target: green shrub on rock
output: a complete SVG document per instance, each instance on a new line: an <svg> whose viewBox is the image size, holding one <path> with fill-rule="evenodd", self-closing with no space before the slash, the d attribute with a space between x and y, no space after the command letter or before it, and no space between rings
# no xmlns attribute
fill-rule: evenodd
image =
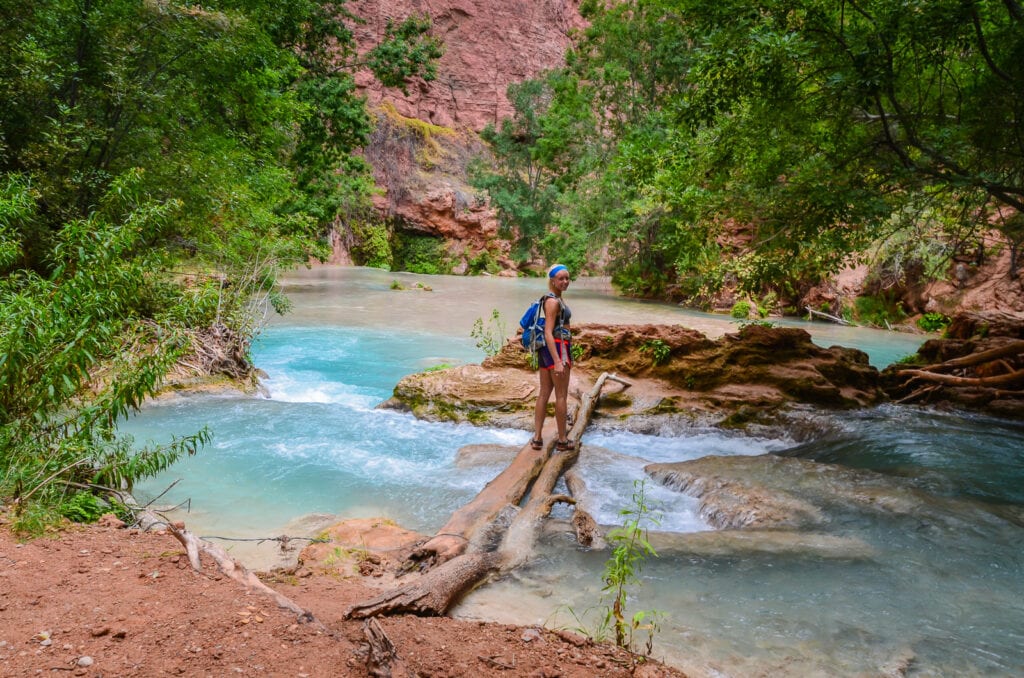
<svg viewBox="0 0 1024 678"><path fill-rule="evenodd" d="M751 308L750 302L746 301L739 301L731 308L730 314L733 318L742 319L748 318L750 316Z"/></svg>

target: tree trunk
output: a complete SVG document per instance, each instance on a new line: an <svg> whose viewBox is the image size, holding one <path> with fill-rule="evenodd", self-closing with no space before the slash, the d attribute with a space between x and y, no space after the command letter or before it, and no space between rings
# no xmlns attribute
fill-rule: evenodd
<svg viewBox="0 0 1024 678"><path fill-rule="evenodd" d="M944 374L922 370L905 370L901 373L909 375L914 379L954 386L973 386L990 387L1010 385L1019 382L1024 382L1024 368L1009 373L988 377L966 377Z"/></svg>
<svg viewBox="0 0 1024 678"><path fill-rule="evenodd" d="M550 454L554 439L545 426L545 439L549 441L541 451L532 451L528 443L512 463L472 501L454 514L437 535L420 548L421 552L432 544L445 546L444 550L433 552L434 565L418 579L351 607L345 614L346 618L365 618L384 614L407 613L422 615L443 615L458 600L488 577L514 569L527 561L532 553L542 519L548 515L553 504L562 501L573 502L567 497L551 494L558 479L578 458L581 437L590 419L604 383L610 379L629 385L618 377L604 373L582 400L569 438L574 442L572 450ZM514 514L507 526L503 524L502 509L519 504L528 489L531 497L521 509L514 508L507 512ZM454 525L464 528L456 543L448 539L447 528ZM534 458L528 451L542 455L539 472L535 471L536 462L525 464L521 460ZM441 561L442 554L451 554L453 550L459 550L458 554ZM500 534L502 540L496 549L491 545ZM500 496L509 498L505 504L498 506ZM499 494L508 488L516 489L508 495ZM471 540L469 532L478 537ZM486 535L491 539L479 538Z"/></svg>
<svg viewBox="0 0 1024 678"><path fill-rule="evenodd" d="M920 368L921 371L933 372L944 369L950 369L975 366L987 362L1010 356L1014 356L1024 353L1024 341L1013 341L1003 346L976 353L972 353L962 357L931 365Z"/></svg>

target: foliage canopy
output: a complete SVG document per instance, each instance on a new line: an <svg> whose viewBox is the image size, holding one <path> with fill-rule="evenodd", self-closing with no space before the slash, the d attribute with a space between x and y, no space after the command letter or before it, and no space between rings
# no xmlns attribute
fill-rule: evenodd
<svg viewBox="0 0 1024 678"><path fill-rule="evenodd" d="M579 6L589 25L576 36L564 69L510 91L517 115L490 138L501 163L489 180L508 226L531 238L542 221L562 251L585 252L607 247L616 284L634 294L701 299L728 282L749 293L797 293L879 241L924 225L930 239L942 243L945 261L991 223L1002 230L1015 251L1022 241L1013 217L1024 209L1024 6L1017 0L842 0L760 0L756 2L692 0L586 0ZM537 196L536 186L550 187L557 194L544 203L505 196ZM559 142L570 129L574 143ZM522 207L543 204L546 212ZM522 92L547 93L524 99Z"/></svg>
<svg viewBox="0 0 1024 678"><path fill-rule="evenodd" d="M49 512L77 490L92 488L130 489L133 480L160 470L208 439L204 431L161 447L138 449L117 433L116 422L155 392L171 365L189 348L196 331L211 327L233 341L242 360L268 306L285 308L276 288L277 272L325 253L324 232L334 221L365 213L372 184L366 163L355 152L372 130L364 99L356 94L353 69L367 66L385 85L402 87L411 77L431 78L442 46L426 33L431 23L418 15L388 26L380 44L359 55L351 26L355 20L340 1L217 0L201 5L175 0L43 0L33 3L0 1L0 213L0 503L15 500L23 516Z"/></svg>

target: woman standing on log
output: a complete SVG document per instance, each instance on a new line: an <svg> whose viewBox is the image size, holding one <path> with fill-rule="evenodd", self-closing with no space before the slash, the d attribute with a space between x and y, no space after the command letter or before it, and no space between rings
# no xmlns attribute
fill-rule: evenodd
<svg viewBox="0 0 1024 678"><path fill-rule="evenodd" d="M569 285L570 277L567 267L561 264L554 264L549 269L547 275L549 291L543 302L545 346L538 351L539 371L539 391L535 411L535 434L531 444L537 451L543 447L542 431L548 402L553 391L555 395L555 418L558 437L555 446L560 451L572 449L573 443L567 439L567 397L572 360L571 355L571 336L569 326L571 312L562 299L562 295Z"/></svg>

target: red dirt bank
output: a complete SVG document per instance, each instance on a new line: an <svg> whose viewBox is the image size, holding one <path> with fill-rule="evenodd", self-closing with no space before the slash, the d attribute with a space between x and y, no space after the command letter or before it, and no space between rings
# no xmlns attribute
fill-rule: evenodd
<svg viewBox="0 0 1024 678"><path fill-rule="evenodd" d="M248 592L204 559L203 573L192 571L179 543L171 535L97 526L73 528L57 536L19 544L5 525L0 524L0 676L52 675L65 671L74 676L240 675L279 676L368 676L363 622L343 620L342 615L350 605L373 594L354 580L314 576L265 581L312 613L328 631L303 623L262 595ZM486 675L578 678L598 676L629 676L626 654L614 647L594 644L576 635L543 629L448 619L399 616L379 620L412 676L482 676ZM655 664L640 666L636 676L684 676L681 672Z"/></svg>

